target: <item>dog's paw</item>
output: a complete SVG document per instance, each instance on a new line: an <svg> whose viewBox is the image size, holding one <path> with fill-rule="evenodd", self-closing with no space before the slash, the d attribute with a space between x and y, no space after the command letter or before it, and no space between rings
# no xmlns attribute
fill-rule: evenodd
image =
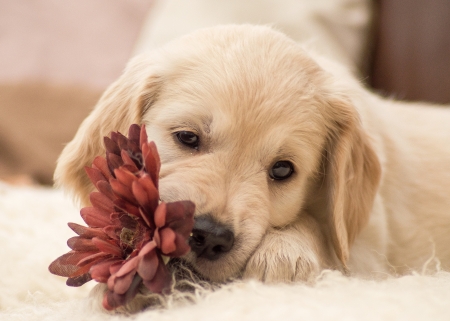
<svg viewBox="0 0 450 321"><path fill-rule="evenodd" d="M249 260L244 270L243 277L257 279L269 283L274 282L313 281L323 268L323 254L321 250L322 246L321 241L311 229L311 224L305 224L298 223L294 225L283 229L270 229L263 238L261 243Z"/></svg>

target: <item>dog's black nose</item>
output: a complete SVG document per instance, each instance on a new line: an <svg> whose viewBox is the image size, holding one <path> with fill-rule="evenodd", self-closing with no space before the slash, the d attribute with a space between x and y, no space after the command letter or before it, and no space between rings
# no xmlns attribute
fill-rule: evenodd
<svg viewBox="0 0 450 321"><path fill-rule="evenodd" d="M211 260L216 260L223 254L230 251L234 242L234 234L231 229L228 228L224 225L215 221L210 215L204 215L196 218L195 219L194 227L189 241L192 251L196 253L197 257L202 257Z"/></svg>

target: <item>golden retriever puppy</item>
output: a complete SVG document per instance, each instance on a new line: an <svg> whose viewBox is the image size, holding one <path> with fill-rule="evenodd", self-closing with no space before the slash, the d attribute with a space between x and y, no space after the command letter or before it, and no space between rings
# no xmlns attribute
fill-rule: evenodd
<svg viewBox="0 0 450 321"><path fill-rule="evenodd" d="M111 85L60 156L55 176L57 184L69 190L86 205L92 187L82 168L90 165L95 156L104 154L103 137L116 130L126 133L130 123L146 124L149 139L156 142L162 161L160 188L162 201L189 200L196 204L196 222L190 242L192 251L183 258L205 279L221 282L234 277L250 277L270 282L312 280L322 269L336 269L356 275L397 274L434 267L450 268L450 110L421 104L407 104L383 99L366 90L340 66L306 51L300 45L267 26L233 25L201 30L171 43L160 49L134 58L119 79Z"/></svg>

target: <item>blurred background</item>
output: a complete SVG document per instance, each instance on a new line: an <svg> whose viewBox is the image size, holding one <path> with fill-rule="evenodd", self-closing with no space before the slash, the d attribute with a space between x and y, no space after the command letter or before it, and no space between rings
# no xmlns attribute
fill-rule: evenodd
<svg viewBox="0 0 450 321"><path fill-rule="evenodd" d="M450 0L94 0L0 0L0 180L15 184L52 184L52 176L57 158L65 143L71 140L81 122L90 112L102 93L120 74L129 58L198 28L228 23L246 23L271 24L278 29L348 66L361 81L383 95L399 99L450 104Z"/></svg>

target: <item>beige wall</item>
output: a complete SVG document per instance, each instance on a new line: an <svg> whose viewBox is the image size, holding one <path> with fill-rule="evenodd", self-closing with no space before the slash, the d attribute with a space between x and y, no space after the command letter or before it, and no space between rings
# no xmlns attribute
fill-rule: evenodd
<svg viewBox="0 0 450 321"><path fill-rule="evenodd" d="M35 181L51 184L54 165L63 145L73 137L78 126L94 105L102 91L119 76L131 54L136 39L152 2L147 0L66 0L62 1L46 0L0 0L0 179L14 179L23 174L31 176Z"/></svg>

